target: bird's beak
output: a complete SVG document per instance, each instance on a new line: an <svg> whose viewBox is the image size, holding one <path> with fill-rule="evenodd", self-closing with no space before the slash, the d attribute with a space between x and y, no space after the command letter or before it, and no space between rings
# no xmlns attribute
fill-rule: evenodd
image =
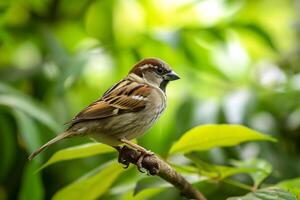
<svg viewBox="0 0 300 200"><path fill-rule="evenodd" d="M170 72L164 75L164 79L170 81L177 80L181 78L173 71L170 71Z"/></svg>

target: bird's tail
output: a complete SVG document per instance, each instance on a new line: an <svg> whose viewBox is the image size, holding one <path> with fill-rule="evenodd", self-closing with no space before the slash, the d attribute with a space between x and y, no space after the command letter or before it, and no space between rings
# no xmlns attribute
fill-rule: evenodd
<svg viewBox="0 0 300 200"><path fill-rule="evenodd" d="M64 132L60 134L43 145L32 153L28 158L30 160L31 160L37 155L43 151L44 149L53 144L61 140L69 137L72 136L73 132L69 131L65 131L67 132Z"/></svg>

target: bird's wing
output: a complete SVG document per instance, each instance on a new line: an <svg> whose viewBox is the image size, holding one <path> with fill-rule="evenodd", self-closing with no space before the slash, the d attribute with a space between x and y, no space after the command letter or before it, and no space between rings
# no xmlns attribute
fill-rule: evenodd
<svg viewBox="0 0 300 200"><path fill-rule="evenodd" d="M151 92L152 88L150 86L125 79L112 86L109 90L105 92L101 99L97 100L79 113L68 123L72 125L76 123L88 120L100 119L109 117L124 113L131 112L136 112L141 110L145 108L147 98Z"/></svg>

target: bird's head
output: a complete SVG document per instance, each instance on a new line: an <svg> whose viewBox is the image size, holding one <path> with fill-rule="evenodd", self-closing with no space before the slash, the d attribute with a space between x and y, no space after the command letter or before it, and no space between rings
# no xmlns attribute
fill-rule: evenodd
<svg viewBox="0 0 300 200"><path fill-rule="evenodd" d="M180 78L170 67L168 64L161 60L156 58L147 58L140 61L136 64L135 65L129 73L129 74L132 73L143 79L146 82L161 88L164 92L166 87L170 80L171 81L176 80Z"/></svg>

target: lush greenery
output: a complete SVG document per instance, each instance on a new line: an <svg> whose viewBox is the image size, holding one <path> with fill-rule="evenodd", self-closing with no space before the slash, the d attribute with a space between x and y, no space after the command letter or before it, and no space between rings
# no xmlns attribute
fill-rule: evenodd
<svg viewBox="0 0 300 200"><path fill-rule="evenodd" d="M87 138L76 138L64 141L50 148L30 163L27 159L28 154L64 129L63 124L84 107L96 99L109 87L124 76L135 62L144 57L158 57L168 62L181 77L179 81L170 84L167 90L168 108L157 124L145 135L138 139L138 143L158 154L169 162L209 199L237 199L236 196L242 196L246 199L295 199L300 196L300 94L300 41L299 0L182 0L176 1L160 0L1 0L0 8L0 199L101 199L181 199L178 191L158 178L139 173L134 166L126 170L116 161L117 153L110 147L92 142ZM223 124L240 124L244 125L227 125Z"/></svg>

